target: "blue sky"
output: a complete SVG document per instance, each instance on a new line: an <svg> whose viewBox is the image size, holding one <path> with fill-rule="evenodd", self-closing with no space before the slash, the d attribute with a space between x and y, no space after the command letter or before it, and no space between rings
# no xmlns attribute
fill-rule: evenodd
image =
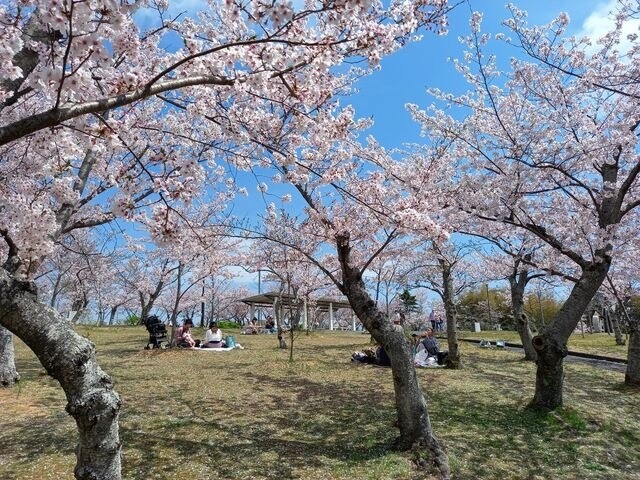
<svg viewBox="0 0 640 480"><path fill-rule="evenodd" d="M405 108L405 103L415 103L424 108L434 100L426 93L428 88L437 87L445 91L462 92L467 88L461 76L457 73L451 60L462 57L463 49L458 37L469 34L469 19L472 9L483 12L483 32L496 33L507 30L500 24L508 15L505 1L473 0L468 4L464 3L455 8L450 17L448 35L440 36L426 33L421 41L412 43L382 61L380 70L360 80L357 85L358 93L341 99L341 105L354 105L358 117L372 117L375 125L365 134L371 134L386 148L400 147L403 143L421 142L420 125L413 121ZM528 12L530 25L547 23L561 12L567 12L571 19L569 33L591 36L603 32L607 25L606 14L615 4L614 0L599 1L595 0L527 0L512 2ZM248 188L250 196L247 202L240 198L235 211L241 212L245 203L251 208L273 201L279 206L278 195L292 191L285 186L271 186L268 196L264 200L259 197L254 184ZM507 65L510 58L519 54L516 49L496 40L491 45L492 51L497 54L501 64ZM184 0L184 5L193 4L194 0ZM297 195L293 192L294 203Z"/></svg>
<svg viewBox="0 0 640 480"><path fill-rule="evenodd" d="M358 82L358 93L342 100L342 105L353 104L359 117L373 117L376 123L370 132L386 147L399 146L403 143L420 141L419 132L421 127L412 121L404 106L408 101L426 108L432 101L426 92L427 88L436 87L446 91L459 92L465 90L465 84L450 60L462 57L463 48L458 41L458 37L469 33L468 21L472 9L483 13L483 32L496 33L506 30L500 24L508 15L505 0L470 0L457 6L449 16L449 34L441 37L427 32L421 41L410 44L393 55L382 60L382 69ZM584 34L594 37L604 32L609 23L605 15L615 6L616 0L513 0L514 5L529 12L529 24L534 25L548 22L561 12L567 12L571 19L569 32L573 34ZM192 17L207 4L202 0L169 0L170 6L165 18L171 18L179 13ZM518 55L518 51L499 42L493 42L492 49L503 65L510 57ZM157 24L157 18L151 11L142 9L136 13L136 21L145 28ZM179 46L172 43L178 39L169 34L162 43L170 50ZM301 5L303 0L294 0L294 5ZM457 0L449 0L453 4Z"/></svg>
<svg viewBox="0 0 640 480"><path fill-rule="evenodd" d="M509 15L504 1L483 0L470 0L470 4L462 3L450 15L448 36L436 36L427 32L421 41L413 43L391 56L383 59L380 70L368 77L361 79L357 86L358 93L340 100L342 105L353 104L359 117L373 117L374 125L368 133L376 137L381 144L388 148L399 147L404 143L420 142L420 126L412 120L405 108L405 103L416 103L425 109L432 101L426 90L433 86L449 92L463 92L467 87L462 78L455 70L452 59L462 57L463 48L457 37L469 34L469 18L472 10L481 11L484 17L482 31L494 34L505 30L500 23ZM529 12L529 21L531 25L547 23L561 12L567 12L571 19L569 33L595 37L605 31L608 24L606 14L616 3L612 0L514 0L514 4ZM249 198L238 198L234 207L234 214L254 214L264 209L266 203L273 201L279 206L278 196L290 190L285 185L271 186L268 195L263 199L256 187L255 178L247 186ZM200 0L178 0L171 3L170 12L185 12L192 17L205 3ZM491 49L497 56L500 64L507 64L511 57L520 55L517 50L501 42L492 42ZM146 23L144 17L138 17L139 23ZM294 202L299 201L294 192ZM250 282L256 281L245 278Z"/></svg>
<svg viewBox="0 0 640 480"><path fill-rule="evenodd" d="M433 100L426 92L427 88L436 87L444 91L463 92L467 87L449 59L462 58L463 47L457 37L469 34L468 20L470 16L469 4L461 4L450 14L449 33L445 36L425 35L422 41L414 43L382 61L382 69L374 74L361 80L358 85L359 93L343 101L355 106L359 117L374 117L375 124L370 133L374 135L382 145L389 147L398 146L406 142L420 142L420 126L412 121L404 106L407 103L414 103L426 108ZM580 0L533 0L519 1L511 2L520 8L529 11L529 25L546 23L562 12L567 12L571 19L570 34L591 34L601 31L606 23L606 14L614 3L610 1ZM506 2L490 0L471 0L471 9L483 12L483 32L494 34L505 30L500 23L507 17ZM512 56L518 56L517 50L500 42L492 42L492 51L497 54L500 64L505 64Z"/></svg>

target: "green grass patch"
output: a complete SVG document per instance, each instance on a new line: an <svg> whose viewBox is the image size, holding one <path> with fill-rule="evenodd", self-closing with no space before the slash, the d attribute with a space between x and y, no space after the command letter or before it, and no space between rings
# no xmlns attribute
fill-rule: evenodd
<svg viewBox="0 0 640 480"><path fill-rule="evenodd" d="M574 333L569 337L568 347L572 351L588 353L626 359L628 347L625 345L620 346L615 344L615 339L613 334L600 333L588 334ZM493 341L498 339L520 344L520 339L516 331L495 331L491 330L476 333L476 332L463 331L459 332L459 338L464 339L485 339Z"/></svg>
<svg viewBox="0 0 640 480"><path fill-rule="evenodd" d="M407 479L425 479L425 474L414 469L410 453L396 452L390 447L397 433L391 370L350 364L350 353L369 346L369 336L347 332L317 332L297 337L294 364L288 363L288 353L278 349L275 335L236 336L247 349L223 353L178 350L144 351L146 335L142 327L82 328L82 332L96 343L101 366L112 376L123 401L120 424L123 447L123 476L127 479L279 479ZM455 479L640 479L640 395L637 390L621 388L623 374L581 364L566 364L565 407L555 412L536 412L525 408L533 393L535 367L510 352L480 349L471 344L461 343L465 370L425 369L417 372L428 401L434 430L446 448ZM57 383L48 377L34 357L19 340L15 345L22 379L18 388L0 391L0 446L0 470L5 480L72 478L76 432L73 420L64 412L65 398Z"/></svg>

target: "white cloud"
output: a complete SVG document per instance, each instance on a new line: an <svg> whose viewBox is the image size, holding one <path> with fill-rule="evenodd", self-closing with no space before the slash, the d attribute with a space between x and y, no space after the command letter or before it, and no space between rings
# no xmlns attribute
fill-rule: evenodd
<svg viewBox="0 0 640 480"><path fill-rule="evenodd" d="M586 36L591 39L593 45L590 50L594 51L598 49L597 40L613 29L615 25L615 13L620 9L621 5L620 0L610 0L606 2L598 4L594 10L584 21L580 31L575 35L579 38ZM632 19L627 21L623 27L623 32L619 49L622 53L629 50L631 43L626 37L630 34L634 33L638 34L640 26L640 19Z"/></svg>

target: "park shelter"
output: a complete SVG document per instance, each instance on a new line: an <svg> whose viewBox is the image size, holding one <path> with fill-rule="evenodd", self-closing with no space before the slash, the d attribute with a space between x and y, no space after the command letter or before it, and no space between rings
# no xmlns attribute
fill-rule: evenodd
<svg viewBox="0 0 640 480"><path fill-rule="evenodd" d="M300 301L303 302L302 316L301 320L303 329L308 329L310 305L311 303L316 312L324 313L328 313L329 317L329 330L335 330L335 312L340 309L352 309L349 303L345 298L339 299L328 297L322 297L314 299L301 298L294 295L272 291L241 299L241 301L249 306L249 318L253 319L257 308L268 308L275 309L279 301L281 304L282 308L298 307ZM352 314L352 328L355 332L357 320L355 314Z"/></svg>

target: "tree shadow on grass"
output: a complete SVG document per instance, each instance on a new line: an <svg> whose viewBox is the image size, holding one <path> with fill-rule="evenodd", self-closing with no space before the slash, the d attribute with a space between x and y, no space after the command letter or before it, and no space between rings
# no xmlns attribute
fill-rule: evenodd
<svg viewBox="0 0 640 480"><path fill-rule="evenodd" d="M61 456L70 456L74 454L76 439L73 420L69 417L63 415L54 417L39 417L27 422L13 423L9 422L3 423L0 435L1 455L12 460L8 465L3 466L0 477L7 480L21 477L25 468L29 468L33 464L39 462L44 455Z"/></svg>
<svg viewBox="0 0 640 480"><path fill-rule="evenodd" d="M606 461L584 458L581 449L608 441L596 433L602 427L597 419L584 415L581 410L570 408L561 408L555 411L528 410L524 404L505 402L503 395L501 402L493 402L490 397L471 391L458 390L452 403L437 394L432 394L433 415L436 431L438 431L438 419L446 417L449 428L455 432L456 448L455 457L466 464L464 473L471 478L497 478L503 476L510 478L551 478L558 474L562 478L584 478L584 471L579 464L591 460L607 470L609 474L593 478L625 478L626 473L617 469L626 467L620 459L629 452L616 452ZM627 432L619 432L618 440L623 448L638 452L637 436ZM512 465L518 465L520 469L505 471L506 466L500 466L502 456ZM602 445L602 451L613 450L612 444ZM442 436L446 444L448 432L442 431ZM497 382L505 382L500 376L492 379Z"/></svg>
<svg viewBox="0 0 640 480"><path fill-rule="evenodd" d="M232 479L250 478L281 479L297 479L299 470L329 468L336 463L349 465L378 458L391 452L391 445L397 432L392 426L396 414L390 398L381 398L375 388L357 388L353 390L330 384L314 382L304 378L275 378L266 374L256 375L257 384L263 386L274 404L281 407L272 411L256 408L248 410L237 418L219 417L212 406L195 405L193 400L173 398L182 404L182 417L173 419L160 427L137 430L122 427L122 437L126 446L125 477L135 479L149 478L150 473L144 465L156 465L158 472L177 474L183 469L201 472L213 467L217 472L217 478ZM187 466L191 458L197 465ZM166 459L167 451L173 459Z"/></svg>

